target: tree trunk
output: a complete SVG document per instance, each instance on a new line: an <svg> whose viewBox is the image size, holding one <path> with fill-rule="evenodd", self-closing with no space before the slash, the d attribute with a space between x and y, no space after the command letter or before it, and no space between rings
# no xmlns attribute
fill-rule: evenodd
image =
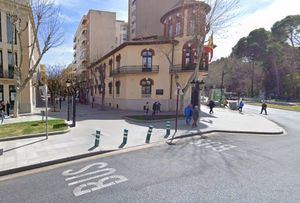
<svg viewBox="0 0 300 203"><path fill-rule="evenodd" d="M17 86L16 93L16 95L14 103L14 118L18 118L19 116L19 107L20 93L21 92Z"/></svg>

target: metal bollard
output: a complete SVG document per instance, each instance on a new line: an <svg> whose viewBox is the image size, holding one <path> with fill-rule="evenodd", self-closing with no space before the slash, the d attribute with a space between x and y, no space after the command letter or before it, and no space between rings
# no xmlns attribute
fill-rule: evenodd
<svg viewBox="0 0 300 203"><path fill-rule="evenodd" d="M100 141L100 137L101 131L96 130L95 143L95 147L99 147Z"/></svg>
<svg viewBox="0 0 300 203"><path fill-rule="evenodd" d="M124 129L123 142L121 143L125 145L127 142L128 134L128 130L126 129Z"/></svg>
<svg viewBox="0 0 300 203"><path fill-rule="evenodd" d="M146 139L146 143L150 143L151 133L152 135L153 126L150 125L148 130Z"/></svg>
<svg viewBox="0 0 300 203"><path fill-rule="evenodd" d="M171 126L170 121L167 121L166 124L166 136L164 137L168 137L170 134L170 128Z"/></svg>

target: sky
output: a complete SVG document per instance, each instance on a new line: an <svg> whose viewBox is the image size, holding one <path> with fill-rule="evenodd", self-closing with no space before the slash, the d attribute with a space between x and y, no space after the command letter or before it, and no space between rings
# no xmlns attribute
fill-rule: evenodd
<svg viewBox="0 0 300 203"><path fill-rule="evenodd" d="M239 9L239 15L232 21L231 26L221 31L216 35L214 37L214 42L217 46L214 51L214 60L222 57L226 57L230 55L233 46L237 43L240 38L245 37L253 30L259 28L264 28L269 31L275 22L280 20L289 15L293 15L300 14L300 0L240 0ZM63 29L65 34L64 39L64 43L59 47L54 48L47 53L43 58L42 63L52 65L60 64L61 65L69 65L73 60L73 38L79 23L83 15L87 13L89 9L109 11L116 12L118 20L123 20L127 21L128 0L55 0L56 5L60 7L61 11L60 17L63 22Z"/></svg>

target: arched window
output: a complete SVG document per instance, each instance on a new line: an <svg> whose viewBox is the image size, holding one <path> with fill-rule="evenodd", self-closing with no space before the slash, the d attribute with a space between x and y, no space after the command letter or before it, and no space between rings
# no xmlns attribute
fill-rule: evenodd
<svg viewBox="0 0 300 203"><path fill-rule="evenodd" d="M175 32L175 36L179 36L181 33L181 17L179 14L176 18L176 23Z"/></svg>
<svg viewBox="0 0 300 203"><path fill-rule="evenodd" d="M116 89L116 94L119 95L120 93L120 85L121 85L120 81L116 81L115 83Z"/></svg>
<svg viewBox="0 0 300 203"><path fill-rule="evenodd" d="M121 57L120 53L118 56L117 54L116 61L116 68L120 68Z"/></svg>
<svg viewBox="0 0 300 203"><path fill-rule="evenodd" d="M151 71L152 67L152 60L153 62L152 58L154 55L154 51L151 49L144 49L141 53L142 59L143 71Z"/></svg>
<svg viewBox="0 0 300 203"><path fill-rule="evenodd" d="M168 36L171 37L173 36L173 26L172 19L169 19L168 24Z"/></svg>
<svg viewBox="0 0 300 203"><path fill-rule="evenodd" d="M142 97L151 97L152 89L152 85L154 84L153 80L148 78L145 78L141 80L140 83L141 87L141 91Z"/></svg>
<svg viewBox="0 0 300 203"><path fill-rule="evenodd" d="M186 45L183 46L182 57L182 67L185 69L191 69L195 67L196 59L196 48L195 44L191 41L188 42L184 44Z"/></svg>
<svg viewBox="0 0 300 203"><path fill-rule="evenodd" d="M112 94L112 83L111 81L108 85L109 87L109 94Z"/></svg>

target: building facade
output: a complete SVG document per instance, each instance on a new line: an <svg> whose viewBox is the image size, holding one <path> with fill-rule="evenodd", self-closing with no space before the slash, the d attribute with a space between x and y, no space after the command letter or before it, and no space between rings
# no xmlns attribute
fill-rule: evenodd
<svg viewBox="0 0 300 203"><path fill-rule="evenodd" d="M115 108L135 110L142 110L145 103L148 102L151 104L158 100L162 104L161 109L165 111L174 111L176 107L176 95L178 87L185 87L194 71L196 66L197 53L194 38L194 34L201 34L204 28L205 17L211 7L202 2L190 2L182 1L183 3L177 5L163 15L160 20L162 22L163 38L153 38L131 41L125 43L108 53L90 66L90 68L95 74L96 84L93 90L95 102L104 105ZM212 50L210 46L205 46L201 58L201 62L198 74L198 78L202 80L206 77L208 69L208 64L212 54ZM188 88L182 98L182 106L191 102L191 88ZM196 14L200 17L198 21L193 18ZM196 27L199 25L204 25L201 27Z"/></svg>
<svg viewBox="0 0 300 203"><path fill-rule="evenodd" d="M29 54L29 49L28 44L32 43L33 37L34 24L32 17L31 9L26 2L21 0L17 1L7 0L0 0L0 101L9 102L12 109L13 109L15 100L16 90L16 83L14 71L14 66L20 62L19 60L22 55L23 59L21 66L21 74L25 75L28 73L30 61ZM32 111L36 104L36 88L37 84L36 75L32 80L30 80L25 88L21 93L19 110L20 108L20 113L28 113ZM11 22L12 15L20 15L17 17L21 17L23 26L28 23L27 31L23 32L21 38L21 42L17 40L15 28ZM37 47L33 53L32 60L36 60L39 55L39 50ZM22 46L22 53L21 52L20 46Z"/></svg>
<svg viewBox="0 0 300 203"><path fill-rule="evenodd" d="M129 24L124 21L117 20L116 23L116 44L115 42L116 47L127 41L128 41L128 29L128 25Z"/></svg>
<svg viewBox="0 0 300 203"><path fill-rule="evenodd" d="M130 40L136 38L152 36L156 35L161 36L163 35L163 26L160 22L161 15L163 15L178 3L179 0L128 0L128 35Z"/></svg>

